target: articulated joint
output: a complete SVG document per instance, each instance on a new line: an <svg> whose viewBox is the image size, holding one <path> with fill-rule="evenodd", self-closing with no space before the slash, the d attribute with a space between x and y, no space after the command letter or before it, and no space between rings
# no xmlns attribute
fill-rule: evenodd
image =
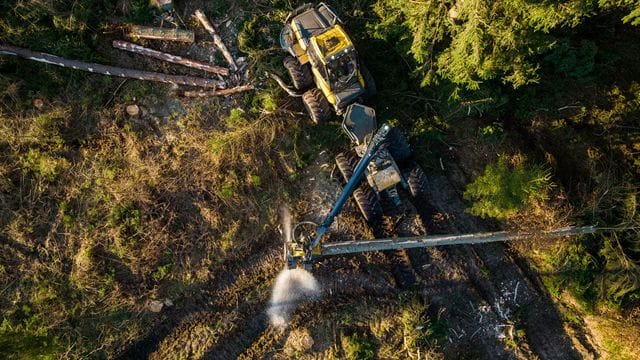
<svg viewBox="0 0 640 360"><path fill-rule="evenodd" d="M340 212L349 197L357 187L364 174L367 167L373 158L384 143L386 141L391 128L388 124L384 123L369 142L367 149L358 163L355 168L352 176L347 183L331 211L327 216L324 222L317 228L315 238L311 243L308 250L309 252L317 247L320 242L322 237L330 227L336 217Z"/></svg>

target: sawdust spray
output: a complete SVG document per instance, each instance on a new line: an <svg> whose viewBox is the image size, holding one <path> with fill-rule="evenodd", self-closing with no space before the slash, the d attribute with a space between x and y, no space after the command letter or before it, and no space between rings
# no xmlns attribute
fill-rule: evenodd
<svg viewBox="0 0 640 360"><path fill-rule="evenodd" d="M297 307L304 301L316 299L320 294L321 290L318 282L311 273L301 269L285 269L277 276L270 300L270 305L267 311L272 326L279 328L284 328L288 325L291 316Z"/></svg>

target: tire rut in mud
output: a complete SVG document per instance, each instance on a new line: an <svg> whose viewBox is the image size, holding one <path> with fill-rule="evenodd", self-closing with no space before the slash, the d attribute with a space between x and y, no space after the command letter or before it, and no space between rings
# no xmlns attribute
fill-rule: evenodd
<svg viewBox="0 0 640 360"><path fill-rule="evenodd" d="M439 309L445 309L450 312L446 315L452 327L452 333L449 338L450 342L447 347L450 355L454 356L462 351L477 354L491 358L503 358L526 357L506 348L500 339L502 319L487 303L471 281L459 259L448 256L438 256L440 269L434 272L428 254L445 254L438 249L412 249L383 252L386 259L385 264L393 275L398 290L409 289L413 284L418 285L424 296L434 304L433 316L438 316ZM427 185L421 182L412 184L413 188L399 191L403 203L398 207L383 197L381 202L384 215L379 222L367 222L375 238L417 236L426 234L425 223L429 225L435 233L449 233L449 224L437 217L439 213L426 194ZM344 165L339 161L340 172L345 175Z"/></svg>
<svg viewBox="0 0 640 360"><path fill-rule="evenodd" d="M450 343L444 348L445 357L455 357L462 353L471 354L475 357L497 359L524 358L518 349L510 349L500 340L503 321L500 316L488 303L483 293L479 292L465 265L467 259L457 256L448 248L432 248L407 250L412 267L420 279L419 289L424 297L429 299L431 316L444 316L450 329L448 337ZM439 214L432 202L425 194L414 197L407 195L407 199L410 199L413 210L421 221L430 225L426 230L429 235L451 233L448 225Z"/></svg>
<svg viewBox="0 0 640 360"><path fill-rule="evenodd" d="M445 250L465 268L471 282L485 301L491 306L492 310L505 325L507 337L517 328L524 329L525 338L518 339L518 357L529 357L536 356L542 359L570 359L581 358L564 329L560 315L551 300L547 298L546 293L540 291L538 283L530 280L530 274L526 274L508 253L504 244L485 244L449 247ZM474 218L464 213L464 206L455 190L448 179L442 176L431 176L432 190L429 201L448 219L446 227L449 233L467 233L490 230Z"/></svg>
<svg viewBox="0 0 640 360"><path fill-rule="evenodd" d="M146 336L124 349L116 358L120 359L167 358L177 358L182 346L186 354L195 349L200 352L206 351L207 342L220 335L210 332L210 324L223 315L230 312L230 306L244 300L242 293L248 291L255 286L254 278L260 278L268 282L282 266L282 255L280 246L277 242L269 241L271 237L278 237L274 234L270 234L252 243L242 254L238 254L217 265L213 278L203 284L199 284L181 297L174 300L175 306L163 311L158 317L156 323L150 326ZM182 336L187 328L194 332L200 331L201 336L196 335L192 338ZM247 264L254 264L247 269ZM238 259L245 257L242 261Z"/></svg>

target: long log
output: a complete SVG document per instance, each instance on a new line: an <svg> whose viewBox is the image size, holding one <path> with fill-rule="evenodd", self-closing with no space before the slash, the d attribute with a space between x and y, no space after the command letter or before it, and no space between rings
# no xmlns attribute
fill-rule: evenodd
<svg viewBox="0 0 640 360"><path fill-rule="evenodd" d="M143 26L135 25L131 25L129 29L129 36L133 38L158 39L160 40L171 41L188 42L193 43L195 40L194 32L190 30L178 29L163 28Z"/></svg>
<svg viewBox="0 0 640 360"><path fill-rule="evenodd" d="M209 88L225 88L225 83L221 81L188 76L171 75L153 72L122 68L112 66L67 59L58 56L7 45L0 45L0 54L4 54L18 56L31 60L63 67L95 73L126 78L132 78L141 80L156 81L160 82Z"/></svg>
<svg viewBox="0 0 640 360"><path fill-rule="evenodd" d="M212 37L216 46L222 53L225 59L228 63L232 71L236 71L238 67L235 61L228 50L222 39L218 34L215 29L202 11L198 9L196 10L194 15L200 23L209 33Z"/></svg>
<svg viewBox="0 0 640 360"><path fill-rule="evenodd" d="M479 233L456 235L439 235L423 236L400 238L392 238L368 240L361 240L331 243L322 244L321 256L328 256L344 254L401 249L429 247L448 245L479 244L493 242L501 242L528 239L538 236L542 236L550 238L555 238L574 235L578 235L595 233L598 229L594 226L572 227L572 226L539 233L513 233L501 232Z"/></svg>
<svg viewBox="0 0 640 360"><path fill-rule="evenodd" d="M226 76L229 74L229 70L223 67L203 63L198 61L167 53L148 48L129 42L118 40L114 40L112 43L113 47L119 49L131 52L161 60L208 72Z"/></svg>
<svg viewBox="0 0 640 360"><path fill-rule="evenodd" d="M224 96L246 91L254 90L254 85L242 85L244 86L239 86L231 88L225 89L206 91L185 91L183 96L190 97L199 97L220 96Z"/></svg>

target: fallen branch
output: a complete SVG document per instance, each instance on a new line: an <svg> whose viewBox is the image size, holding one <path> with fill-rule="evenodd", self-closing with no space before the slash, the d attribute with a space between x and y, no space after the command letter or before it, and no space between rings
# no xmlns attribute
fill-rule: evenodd
<svg viewBox="0 0 640 360"><path fill-rule="evenodd" d="M99 64L67 59L49 54L7 45L0 45L0 54L4 54L18 56L31 60L63 67L95 73L126 78L133 78L141 80L155 81L183 85L196 86L208 88L225 88L225 82L215 80L188 76L169 75L160 73L129 69Z"/></svg>
<svg viewBox="0 0 640 360"><path fill-rule="evenodd" d="M289 86L277 75L267 72L265 74L277 82L280 87L291 96L294 97L301 97L302 93L297 92Z"/></svg>
<svg viewBox="0 0 640 360"><path fill-rule="evenodd" d="M191 43L195 41L195 36L193 31L181 29L175 29L152 27L145 26L131 25L129 29L128 35L133 38L158 39L168 41L191 42Z"/></svg>
<svg viewBox="0 0 640 360"><path fill-rule="evenodd" d="M114 40L112 43L113 47L119 49L131 52L169 62L179 64L184 66L201 70L208 72L226 76L229 74L229 70L225 68L218 66L206 64L198 61L184 58L180 56L169 54L128 42L119 40Z"/></svg>
<svg viewBox="0 0 640 360"><path fill-rule="evenodd" d="M196 10L194 15L200 23L205 29L213 38L214 43L216 46L222 53L225 59L229 64L232 71L236 71L238 68L236 63L231 54L228 50L222 39L217 33L215 29L202 11L198 9Z"/></svg>
<svg viewBox="0 0 640 360"><path fill-rule="evenodd" d="M185 91L183 96L190 97L199 97L220 96L224 96L241 92L247 91L254 90L253 85L244 85L242 86L238 86L233 88L217 90L205 91Z"/></svg>

